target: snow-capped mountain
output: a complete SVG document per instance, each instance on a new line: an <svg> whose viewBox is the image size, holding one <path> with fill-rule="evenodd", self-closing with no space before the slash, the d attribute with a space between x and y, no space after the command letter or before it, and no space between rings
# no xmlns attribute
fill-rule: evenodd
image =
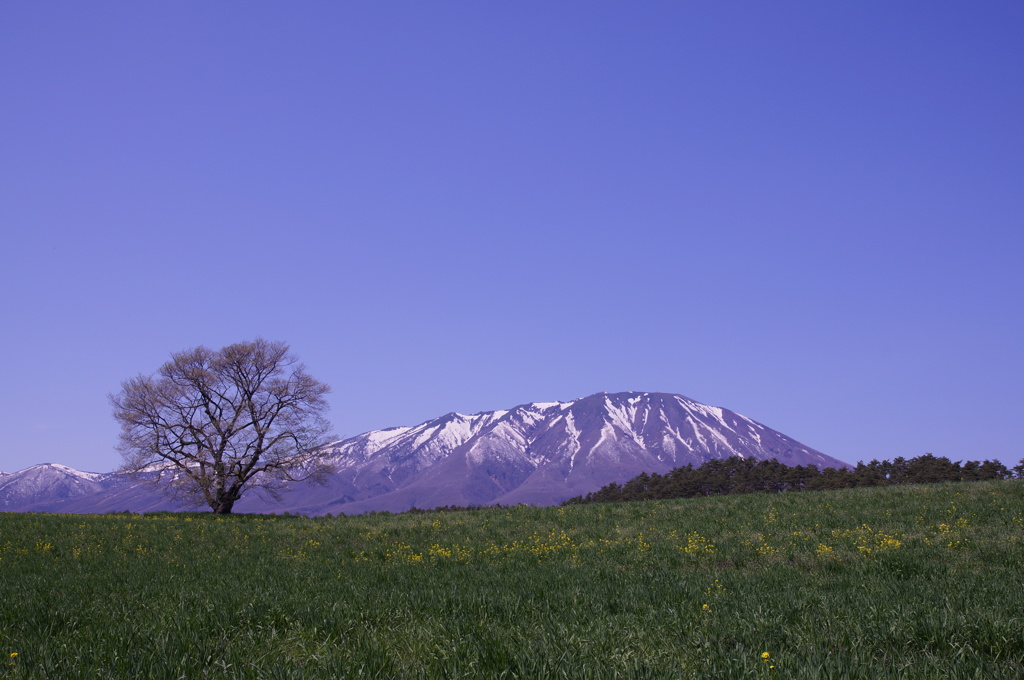
<svg viewBox="0 0 1024 680"><path fill-rule="evenodd" d="M595 490L612 481L623 482L642 472L663 473L680 466L733 456L761 459L774 458L788 465L842 466L846 465L744 416L670 393L601 393L568 402L529 403L506 410L467 415L451 413L415 426L372 431L330 445L328 454L337 469L325 486L295 485L280 504L269 503L250 492L234 508L240 512L354 513L454 505L527 503L547 506ZM115 474L78 473L62 466L37 466L0 479L0 508L60 510L74 512L171 508L152 489ZM36 469L46 468L53 482L43 482L42 470L18 497L12 489L10 498L33 499L31 503L5 502L7 489L24 485Z"/></svg>
<svg viewBox="0 0 1024 680"><path fill-rule="evenodd" d="M91 495L103 489L102 482L104 475L95 473L81 472L60 464L39 464L15 473L4 473L0 478L0 509L6 509L10 507L20 507L38 498L69 499Z"/></svg>
<svg viewBox="0 0 1024 680"><path fill-rule="evenodd" d="M777 460L790 465L844 466L843 462L827 456L761 424L726 409L708 406L679 395L655 393L602 393L568 402L530 403L509 410L466 415L452 413L416 426L371 432L334 444L331 452L338 469L328 487L334 498L318 495L327 505L309 507L309 511L344 512L435 507L441 505L552 503L596 489L612 481L622 482L642 472L665 472L679 466L734 456Z"/></svg>

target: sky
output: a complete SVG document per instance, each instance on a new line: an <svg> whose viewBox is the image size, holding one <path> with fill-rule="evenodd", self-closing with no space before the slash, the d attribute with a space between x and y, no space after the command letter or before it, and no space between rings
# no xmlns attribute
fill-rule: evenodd
<svg viewBox="0 0 1024 680"><path fill-rule="evenodd" d="M332 386L330 418L338 438L434 418L618 391L665 391L736 411L848 463L931 453L955 460L1024 459L1024 9L1021 2L372 2L43 2L0 2L0 325L0 470L13 471L47 461L102 473L120 465L109 398L127 378L154 372L172 353L200 345L216 348L257 337L288 342L312 375Z"/></svg>

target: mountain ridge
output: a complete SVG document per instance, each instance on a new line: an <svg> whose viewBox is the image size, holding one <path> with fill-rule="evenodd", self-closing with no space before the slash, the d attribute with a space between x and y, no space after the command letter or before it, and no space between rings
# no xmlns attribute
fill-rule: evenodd
<svg viewBox="0 0 1024 680"><path fill-rule="evenodd" d="M451 412L416 425L373 430L326 446L335 470L324 486L296 485L285 492L283 502L277 505L252 490L235 506L238 512L296 512L304 514L353 514L455 505L518 504L550 505L616 481L622 482L642 472L663 473L679 466L735 456L778 460L784 464L842 467L847 465L747 417L724 408L706 405L681 395L655 392L599 393L566 402L532 402L507 409L467 414ZM52 463L48 482L39 477L46 465L0 476L0 509L76 512L123 510L181 509L150 488L119 473L83 473Z"/></svg>

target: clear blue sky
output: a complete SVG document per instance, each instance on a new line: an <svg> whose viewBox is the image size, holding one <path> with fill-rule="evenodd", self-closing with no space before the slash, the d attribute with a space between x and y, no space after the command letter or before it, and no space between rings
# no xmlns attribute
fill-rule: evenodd
<svg viewBox="0 0 1024 680"><path fill-rule="evenodd" d="M257 336L288 342L314 375L333 386L331 418L339 435L417 422L451 411L470 412L625 390L672 392L735 410L847 462L923 454L1014 462L1024 457L1024 10L1022 2L885 2L5 2L0 5L0 217L4 258L0 274L0 471L51 461L100 472L119 465L107 396L127 377L154 371L172 352L200 344L216 347Z"/></svg>

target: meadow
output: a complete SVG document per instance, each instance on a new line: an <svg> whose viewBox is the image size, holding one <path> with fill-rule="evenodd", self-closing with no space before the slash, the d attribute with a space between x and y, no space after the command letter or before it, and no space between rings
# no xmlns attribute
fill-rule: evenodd
<svg viewBox="0 0 1024 680"><path fill-rule="evenodd" d="M0 678L1024 678L1024 480L997 481L536 508L523 507L415 514L320 518L194 514L98 515L0 514Z"/></svg>

